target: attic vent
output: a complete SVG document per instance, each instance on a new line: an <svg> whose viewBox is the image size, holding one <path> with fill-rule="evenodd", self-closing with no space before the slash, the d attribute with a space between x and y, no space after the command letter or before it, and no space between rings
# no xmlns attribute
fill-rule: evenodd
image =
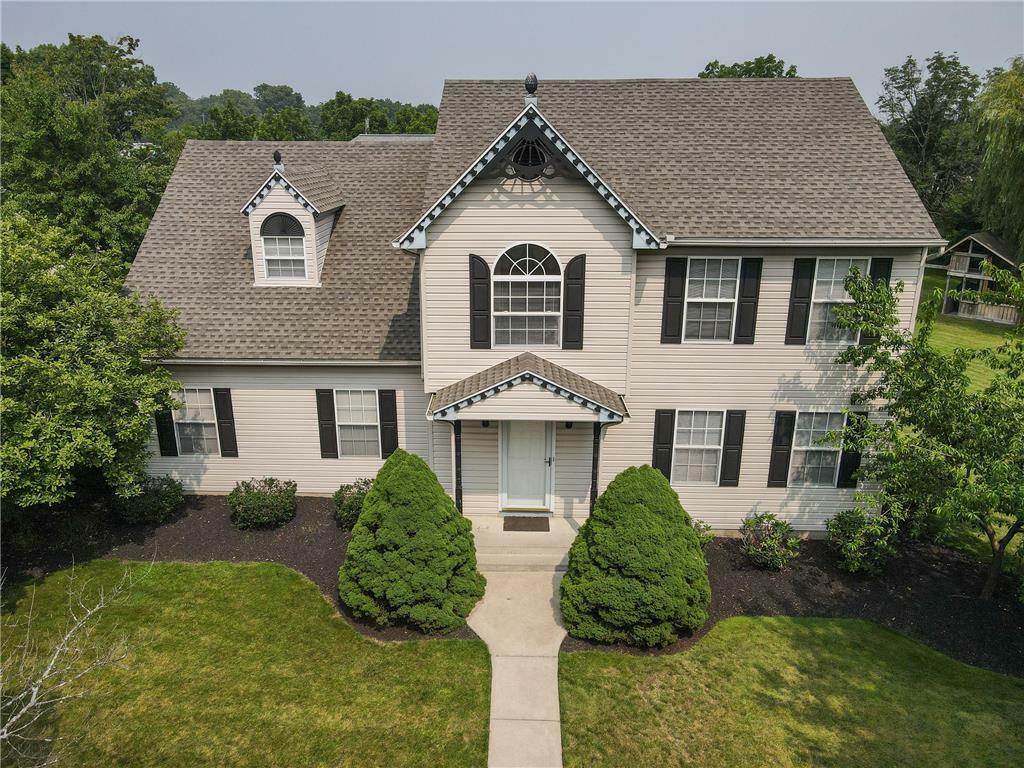
<svg viewBox="0 0 1024 768"><path fill-rule="evenodd" d="M510 167L506 171L508 176L514 176L527 181L532 181L543 175L551 175L553 168L549 166L549 159L547 153L537 140L530 139L523 139L515 148L512 153Z"/></svg>

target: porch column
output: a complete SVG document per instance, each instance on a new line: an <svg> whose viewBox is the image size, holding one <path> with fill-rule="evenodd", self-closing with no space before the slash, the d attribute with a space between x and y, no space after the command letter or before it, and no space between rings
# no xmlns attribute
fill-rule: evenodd
<svg viewBox="0 0 1024 768"><path fill-rule="evenodd" d="M601 422L594 422L593 427L592 466L589 509L591 513L593 512L597 496L598 488L598 478L600 447L600 442L602 426Z"/></svg>
<svg viewBox="0 0 1024 768"><path fill-rule="evenodd" d="M455 486L455 502L460 514L463 509L462 459L461 420L452 421L454 437Z"/></svg>

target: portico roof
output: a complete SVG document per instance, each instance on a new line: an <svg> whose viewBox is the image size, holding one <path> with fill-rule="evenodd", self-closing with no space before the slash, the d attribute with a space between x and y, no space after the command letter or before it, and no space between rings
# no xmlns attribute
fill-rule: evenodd
<svg viewBox="0 0 1024 768"><path fill-rule="evenodd" d="M525 382L536 385L577 405L590 413L592 420L619 422L629 413L621 395L593 381L527 351L441 389L434 393L429 406L429 416L437 421L458 418L458 412Z"/></svg>

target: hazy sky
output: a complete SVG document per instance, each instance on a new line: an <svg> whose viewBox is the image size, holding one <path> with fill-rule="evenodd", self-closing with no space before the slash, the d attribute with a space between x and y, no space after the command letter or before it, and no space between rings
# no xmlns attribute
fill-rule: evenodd
<svg viewBox="0 0 1024 768"><path fill-rule="evenodd" d="M883 67L900 63L908 53L921 59L936 50L955 51L979 74L1024 51L1024 1L1000 3L630 3L284 3L239 3L1 3L2 41L24 47L63 40L68 32L115 37L126 34L141 38L140 55L155 68L160 80L171 80L193 96L268 82L292 84L312 104L329 98L337 90L415 102L438 102L444 78L521 78L531 69L543 78L692 77L712 58L730 62L774 51L806 76L852 75L869 105L876 99Z"/></svg>

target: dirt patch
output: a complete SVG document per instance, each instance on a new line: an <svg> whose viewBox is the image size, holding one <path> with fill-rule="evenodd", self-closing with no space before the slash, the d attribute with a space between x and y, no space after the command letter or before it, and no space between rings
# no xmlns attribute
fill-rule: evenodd
<svg viewBox="0 0 1024 768"><path fill-rule="evenodd" d="M38 553L16 564L15 571L25 576L36 577L78 561L100 557L112 559L199 562L218 560L237 562L274 562L288 566L306 575L318 586L327 600L341 612L360 633L379 640L416 640L428 638L477 639L475 634L468 626L442 636L432 636L404 627L378 628L355 619L340 602L338 596L338 571L344 560L350 534L339 527L333 516L333 502L330 498L298 497L296 517L280 528L239 530L231 524L225 496L189 496L183 512L170 522L157 526L126 526L112 522L97 528L88 540L82 540L74 551Z"/></svg>
<svg viewBox="0 0 1024 768"><path fill-rule="evenodd" d="M563 651L600 649L651 655L677 653L692 646L720 620L733 616L786 616L865 619L889 627L965 663L1024 677L1024 607L1016 600L1009 578L1002 586L999 595L992 601L978 600L984 575L983 568L973 559L947 549L930 546L915 546L888 567L884 576L873 579L847 574L837 568L835 559L822 540L803 541L800 555L785 572L768 572L753 567L741 553L737 539L716 539L707 549L712 596L709 621L699 632L661 650L645 651L618 645L598 645L567 637L562 646Z"/></svg>

